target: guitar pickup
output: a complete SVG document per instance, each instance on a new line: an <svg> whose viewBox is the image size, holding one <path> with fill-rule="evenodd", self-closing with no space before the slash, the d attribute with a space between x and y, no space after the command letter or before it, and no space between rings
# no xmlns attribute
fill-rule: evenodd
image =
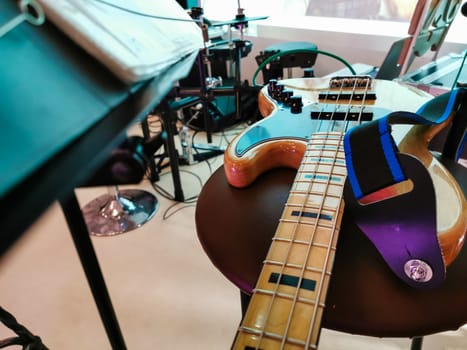
<svg viewBox="0 0 467 350"><path fill-rule="evenodd" d="M348 92L324 92L319 94L319 100L324 102L329 101L372 101L376 100L376 92L354 92L350 91Z"/></svg>
<svg viewBox="0 0 467 350"><path fill-rule="evenodd" d="M361 106L352 106L330 105L317 105L322 108L316 110L312 110L310 114L311 119L318 120L327 120L350 121L370 121L374 118L374 113L371 107Z"/></svg>

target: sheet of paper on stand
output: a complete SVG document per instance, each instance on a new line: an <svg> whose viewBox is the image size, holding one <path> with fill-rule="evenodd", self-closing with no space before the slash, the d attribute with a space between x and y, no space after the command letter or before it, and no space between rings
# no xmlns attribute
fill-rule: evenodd
<svg viewBox="0 0 467 350"><path fill-rule="evenodd" d="M112 0L112 2L93 0L38 0L43 7L47 20L51 21L74 41L103 64L118 77L126 83L133 83L152 78L187 55L204 47L201 29L175 0Z"/></svg>

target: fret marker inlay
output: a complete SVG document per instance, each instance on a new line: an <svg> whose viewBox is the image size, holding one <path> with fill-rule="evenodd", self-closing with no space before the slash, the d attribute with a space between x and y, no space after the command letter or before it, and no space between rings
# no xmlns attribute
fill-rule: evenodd
<svg viewBox="0 0 467 350"><path fill-rule="evenodd" d="M311 157L310 156L309 161L315 162L328 163L344 165L345 167L345 161L341 159L337 159L320 157L321 158L315 157Z"/></svg>
<svg viewBox="0 0 467 350"><path fill-rule="evenodd" d="M293 210L291 213L292 216L298 216L310 218L317 218L318 216L318 214L314 212L301 211L297 210ZM320 213L319 215L319 219L327 220L332 221L333 219L332 215Z"/></svg>
<svg viewBox="0 0 467 350"><path fill-rule="evenodd" d="M309 174L305 174L304 177L306 179L312 179L321 180L325 180L325 181L329 179L329 176L325 175ZM331 181L337 182L341 182L341 178L335 176L331 176Z"/></svg>
<svg viewBox="0 0 467 350"><path fill-rule="evenodd" d="M278 273L271 273L269 280L270 283L277 283L279 280L279 284L295 287L297 287L300 281L299 277L283 274L282 275ZM316 282L317 281L304 278L303 277L300 284L300 288L305 289L310 291L314 291L316 286Z"/></svg>

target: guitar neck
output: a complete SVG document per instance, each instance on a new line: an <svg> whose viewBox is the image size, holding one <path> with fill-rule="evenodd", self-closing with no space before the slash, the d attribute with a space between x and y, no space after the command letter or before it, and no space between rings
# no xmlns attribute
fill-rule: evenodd
<svg viewBox="0 0 467 350"><path fill-rule="evenodd" d="M309 142L286 204L247 311L241 325L238 330L233 349L241 350L258 349L266 350L281 349L317 349L321 322L334 258L338 235L343 212L343 189L346 176L345 160L342 142L343 132L314 133Z"/></svg>

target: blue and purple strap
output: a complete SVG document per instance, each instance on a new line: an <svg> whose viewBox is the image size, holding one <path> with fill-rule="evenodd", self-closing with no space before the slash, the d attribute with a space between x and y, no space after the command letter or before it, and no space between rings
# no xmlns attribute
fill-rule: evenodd
<svg viewBox="0 0 467 350"><path fill-rule="evenodd" d="M399 152L391 134L391 124L439 124L445 121L460 103L461 95L458 88L448 93L439 96L427 102L415 113L399 111L391 113L384 117L356 127L347 132L344 138L344 146L348 177L353 189L355 197L359 199L378 190L407 179L398 160ZM371 171L367 170L371 165Z"/></svg>
<svg viewBox="0 0 467 350"><path fill-rule="evenodd" d="M404 112L393 112L382 118L356 127L347 132L344 138L344 146L348 176L344 195L346 208L363 233L371 240L389 266L397 276L411 286L419 288L432 288L439 285L445 278L446 269L437 235L436 210L436 198L431 178L425 167L414 157L400 153L391 134L391 124L422 124L429 125L443 123L460 106L465 94L456 89L446 94L434 98L422 106L416 113ZM409 179L415 184L410 192L363 206L358 200L367 195Z"/></svg>

